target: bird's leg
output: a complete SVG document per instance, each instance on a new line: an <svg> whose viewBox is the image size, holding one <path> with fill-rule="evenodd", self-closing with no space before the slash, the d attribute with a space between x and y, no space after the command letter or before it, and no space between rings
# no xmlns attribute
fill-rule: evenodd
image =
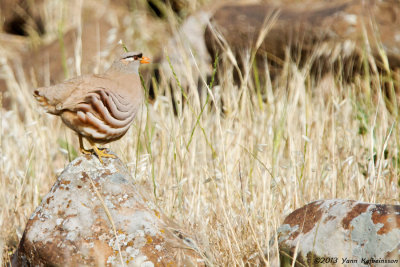
<svg viewBox="0 0 400 267"><path fill-rule="evenodd" d="M102 164L103 164L103 162L102 157L107 158L116 158L116 156L112 154L109 154L107 153L105 148L103 149L101 149L97 148L97 147L94 143L90 141L90 143L93 148L94 152L97 156Z"/></svg>
<svg viewBox="0 0 400 267"><path fill-rule="evenodd" d="M84 147L82 137L79 133L78 135L79 139L80 151L82 154L88 155L93 153L90 150L86 150Z"/></svg>

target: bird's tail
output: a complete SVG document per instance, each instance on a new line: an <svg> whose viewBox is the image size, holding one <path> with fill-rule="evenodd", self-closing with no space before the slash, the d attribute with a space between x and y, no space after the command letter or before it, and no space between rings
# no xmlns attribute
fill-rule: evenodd
<svg viewBox="0 0 400 267"><path fill-rule="evenodd" d="M57 115L61 112L57 110L56 110L55 106L50 104L48 99L46 98L45 93L44 93L47 88L45 87L40 87L42 88L35 89L33 95L38 102L46 111L46 112Z"/></svg>

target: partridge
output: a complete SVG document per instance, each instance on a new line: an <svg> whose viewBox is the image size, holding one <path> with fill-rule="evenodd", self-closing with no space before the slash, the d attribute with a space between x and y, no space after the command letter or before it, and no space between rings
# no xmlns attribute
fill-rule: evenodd
<svg viewBox="0 0 400 267"><path fill-rule="evenodd" d="M48 113L60 116L64 123L78 134L79 139L80 151L86 155L92 152L84 148L82 137L86 138L92 146L94 152L102 163L102 157L110 157L115 158L114 155L106 153L106 149L99 149L96 144L105 144L120 139L128 130L143 100L143 91L138 71L140 64L149 63L149 58L142 56L142 53L132 52L122 54L105 73L98 75L85 75L74 78L53 86L39 88L34 91L34 95L36 99L45 109Z"/></svg>

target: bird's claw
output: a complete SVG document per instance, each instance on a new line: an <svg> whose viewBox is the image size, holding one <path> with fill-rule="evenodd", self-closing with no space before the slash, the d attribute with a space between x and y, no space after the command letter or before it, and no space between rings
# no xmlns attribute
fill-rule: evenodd
<svg viewBox="0 0 400 267"><path fill-rule="evenodd" d="M97 156L102 164L103 164L103 162L102 158L116 158L116 156L112 154L110 154L106 152L106 148L102 148L100 149L95 146L93 146L94 152Z"/></svg>

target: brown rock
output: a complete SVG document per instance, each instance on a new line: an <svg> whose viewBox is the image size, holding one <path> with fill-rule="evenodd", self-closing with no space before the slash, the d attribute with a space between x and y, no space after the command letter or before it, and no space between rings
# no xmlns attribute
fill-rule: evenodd
<svg viewBox="0 0 400 267"><path fill-rule="evenodd" d="M102 2L96 1L83 1L82 11L81 32L80 36L78 26L75 22L68 20L65 26L65 32L60 39L51 40L47 43L39 46L31 46L28 38L9 34L0 34L0 42L5 46L1 54L7 60L5 65L11 67L11 77L4 75L0 79L0 90L3 94L3 107L8 109L14 104L21 109L25 106L18 103L11 103L11 99L17 99L17 97L10 97L14 89L7 84L10 79L12 84L14 76L18 82L26 83L29 88L33 88L55 84L77 75L74 71L78 62L75 61L80 58L80 72L83 74L87 73L100 72L108 68L106 63L110 63L114 58L105 58L105 56L121 53L123 51L118 41L122 36L122 31L118 19L122 20L129 12L128 8L111 3L107 5ZM77 42L81 40L82 48L82 54L77 49ZM20 114L25 114L23 110L20 110ZM75 56L78 51L79 57Z"/></svg>
<svg viewBox="0 0 400 267"><path fill-rule="evenodd" d="M40 12L43 4L43 0L2 0L0 3L0 17L2 20L3 26L3 30L7 33L24 36L29 35L30 28L40 34L44 34L44 27L43 22L40 16Z"/></svg>
<svg viewBox="0 0 400 267"><path fill-rule="evenodd" d="M75 70L76 62L77 42L81 41L83 53L79 54L81 63L81 73L92 73L94 70L98 72L105 70L109 66L105 66L104 55L117 54L123 51L121 47L118 43L122 36L122 32L119 21L114 18L122 20L128 14L129 10L123 6L119 6L112 3L106 4L96 1L83 1L82 12L82 21L80 25L71 24L66 26L66 31L63 35L62 40L56 39L39 47L33 49L22 55L22 64L26 75L34 87L47 86L77 75L70 71ZM81 28L81 38L79 34L79 25Z"/></svg>
<svg viewBox="0 0 400 267"><path fill-rule="evenodd" d="M272 78L276 77L281 71L287 55L287 48L290 57L302 67L310 62L312 74L318 77L329 71L339 71L348 79L352 78L355 73L361 73L363 69L363 56L369 50L380 70L386 70L385 63L381 56L379 46L386 53L389 67L393 70L400 68L400 4L397 0L381 1L340 1L317 1L302 3L287 3L283 5L277 5L268 3L242 4L232 3L224 5L215 12L211 20L212 28L207 27L205 40L210 53L213 57L217 52L221 55L225 51L222 47L229 46L238 60L238 64L243 73L245 50L254 49L265 20L273 14L277 14L277 18L258 49L255 60L260 73L265 69L264 63L267 57ZM216 37L215 33L219 33L223 38ZM367 34L367 41L363 33Z"/></svg>
<svg viewBox="0 0 400 267"><path fill-rule="evenodd" d="M28 78L35 87L57 83L77 75L66 70L75 69L75 53L78 31L75 27L63 34L63 49L60 45L60 40L55 40L50 43L28 52L31 55L22 55L24 71ZM100 60L100 56L103 51L107 51L110 55L117 45L120 32L116 30L112 31L113 27L106 19L99 18L93 21L88 21L82 25L82 56L81 60L82 64L81 73L91 73L95 69L99 67ZM107 39L112 40L112 42L107 42ZM66 64L64 69L63 62L67 63Z"/></svg>
<svg viewBox="0 0 400 267"><path fill-rule="evenodd" d="M278 230L278 236L281 264L291 264L297 245L296 266L324 264L330 265L344 264L357 263L353 266L361 266L365 260L378 259L388 260L381 266L393 266L394 261L400 262L400 205L373 204L355 201L334 199L335 200L322 200L313 202L295 211L288 215ZM320 261L326 259L326 263Z"/></svg>
<svg viewBox="0 0 400 267"><path fill-rule="evenodd" d="M134 183L125 165L118 159L105 158L103 166L95 156L82 156L70 163L59 177L49 193L44 197L40 205L31 216L27 223L26 228L15 256L14 263L18 266L29 264L36 266L167 266L203 266L204 262L199 255L199 250L194 240L189 237L172 222L168 220L149 198L143 197L145 191Z"/></svg>
<svg viewBox="0 0 400 267"><path fill-rule="evenodd" d="M197 91L199 87L204 86L203 80L207 80L207 76L211 74L210 64L211 60L205 44L204 36L204 32L211 13L208 11L200 11L193 14L183 21L179 28L159 49L160 53L155 56L150 67L141 73L146 81L152 99L157 97L158 93L154 87L152 81L153 77L160 85L169 84L171 88L177 88L181 87L189 91ZM182 94L177 91L171 90L172 99L174 103L174 106L177 110L181 104L186 101L182 98ZM176 77L179 82L178 86L176 79L170 77ZM164 91L167 86L161 86Z"/></svg>

